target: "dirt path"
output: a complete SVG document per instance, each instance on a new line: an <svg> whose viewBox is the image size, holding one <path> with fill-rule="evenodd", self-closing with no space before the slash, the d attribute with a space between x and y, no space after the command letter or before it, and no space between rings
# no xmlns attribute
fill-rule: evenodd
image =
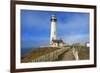
<svg viewBox="0 0 100 73"><path fill-rule="evenodd" d="M72 50L65 52L62 57L62 60L66 61L71 60L75 60L75 59L71 51Z"/></svg>

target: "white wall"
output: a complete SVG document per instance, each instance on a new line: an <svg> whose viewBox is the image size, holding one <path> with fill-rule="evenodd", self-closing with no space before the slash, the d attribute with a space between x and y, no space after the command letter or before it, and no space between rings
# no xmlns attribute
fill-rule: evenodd
<svg viewBox="0 0 100 73"><path fill-rule="evenodd" d="M9 72L10 66L10 1L8 0L0 0L0 73L11 73ZM97 63L97 68L89 68L75 69L61 70L45 71L34 72L35 73L54 73L58 72L56 73L62 73L60 72L65 73L99 73L100 71L100 57L99 59L100 52L99 54L100 50L100 44L99 46L100 41L100 38L98 38L97 43L98 41L97 51L98 49L97 54L98 55L97 58L98 62ZM100 37L100 32L99 34L100 30L100 0L33 0L36 1L42 1L49 2L64 3L83 4L88 4L92 5L91 4L99 6L97 8L97 14L98 12L97 19L97 25L98 23L97 27L98 31L97 29L98 33L97 31L98 36L96 37ZM32 72L30 72L30 73L34 73ZM28 71L27 73L29 73Z"/></svg>

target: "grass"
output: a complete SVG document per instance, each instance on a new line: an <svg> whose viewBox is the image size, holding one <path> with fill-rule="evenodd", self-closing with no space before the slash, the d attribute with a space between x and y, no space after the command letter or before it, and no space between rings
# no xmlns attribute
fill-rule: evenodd
<svg viewBox="0 0 100 73"><path fill-rule="evenodd" d="M88 60L89 58L89 50L90 52L89 47L84 47L86 48L80 48L79 51L79 59L82 60Z"/></svg>
<svg viewBox="0 0 100 73"><path fill-rule="evenodd" d="M31 62L32 60L37 58L41 56L49 53L58 49L59 49L61 48L53 47L45 47L41 48L36 48L32 50L32 51L25 55L21 57L21 61L22 63L27 62Z"/></svg>
<svg viewBox="0 0 100 73"><path fill-rule="evenodd" d="M21 58L21 62L24 63L31 62L32 60L37 58L43 55L45 55L49 53L58 49L62 49L61 48L53 47L43 47L39 48L36 48L34 49L30 52L22 57ZM89 58L89 50L90 52L89 47L83 46L75 46L76 50L78 51L79 59L82 60L88 60ZM72 47L71 45L69 49L70 50L65 51L64 53L60 55L56 61L62 61L62 59L65 53L69 51L71 51Z"/></svg>
<svg viewBox="0 0 100 73"><path fill-rule="evenodd" d="M81 60L88 60L89 58L89 51L90 53L89 47L83 46L78 46L80 47L77 46L75 47L78 52L79 58Z"/></svg>

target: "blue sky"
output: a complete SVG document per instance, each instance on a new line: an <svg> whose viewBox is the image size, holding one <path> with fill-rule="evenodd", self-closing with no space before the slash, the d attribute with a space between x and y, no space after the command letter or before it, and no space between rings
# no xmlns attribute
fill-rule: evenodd
<svg viewBox="0 0 100 73"><path fill-rule="evenodd" d="M50 36L50 31L51 23L50 18L51 20L51 15L55 14L57 19L57 37L58 39L61 38L65 41L63 42L70 43L80 43L89 42L89 13L84 13L80 12L82 13L76 12L58 12L46 11L42 11L26 10L21 10L21 48L28 48L37 47L45 45L48 45L49 44Z"/></svg>

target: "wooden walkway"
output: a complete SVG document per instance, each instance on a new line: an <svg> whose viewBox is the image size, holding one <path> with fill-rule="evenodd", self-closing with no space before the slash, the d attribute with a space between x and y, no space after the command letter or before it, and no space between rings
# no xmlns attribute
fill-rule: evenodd
<svg viewBox="0 0 100 73"><path fill-rule="evenodd" d="M75 60L74 56L71 50L70 50L66 52L65 52L62 57L63 62L64 61Z"/></svg>

